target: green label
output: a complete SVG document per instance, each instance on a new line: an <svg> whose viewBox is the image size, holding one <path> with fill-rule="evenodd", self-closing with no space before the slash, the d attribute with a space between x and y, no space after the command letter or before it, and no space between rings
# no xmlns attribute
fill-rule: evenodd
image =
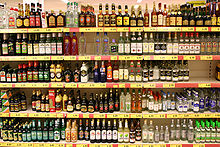
<svg viewBox="0 0 220 147"><path fill-rule="evenodd" d="M43 131L43 138L44 140L48 140L48 131Z"/></svg>
<svg viewBox="0 0 220 147"><path fill-rule="evenodd" d="M43 136L42 132L43 131L37 131L37 138L38 140L42 140L43 137L42 134Z"/></svg>
<svg viewBox="0 0 220 147"><path fill-rule="evenodd" d="M27 47L28 49L27 44L26 42L22 42L22 53L25 54L27 53Z"/></svg>
<svg viewBox="0 0 220 147"><path fill-rule="evenodd" d="M42 81L44 80L44 72L43 71L39 71L39 80Z"/></svg>
<svg viewBox="0 0 220 147"><path fill-rule="evenodd" d="M20 42L16 42L16 53L19 54L21 53L21 46Z"/></svg>
<svg viewBox="0 0 220 147"><path fill-rule="evenodd" d="M27 141L31 141L31 133L27 133Z"/></svg>
<svg viewBox="0 0 220 147"><path fill-rule="evenodd" d="M49 131L49 140L53 140L54 139L54 135L53 131Z"/></svg>
<svg viewBox="0 0 220 147"><path fill-rule="evenodd" d="M22 139L25 143L27 140L27 134L26 133L22 133Z"/></svg>
<svg viewBox="0 0 220 147"><path fill-rule="evenodd" d="M37 136L36 131L33 131L31 132L32 140L36 140L37 138Z"/></svg>
<svg viewBox="0 0 220 147"><path fill-rule="evenodd" d="M49 71L44 71L44 79L45 81L49 81Z"/></svg>

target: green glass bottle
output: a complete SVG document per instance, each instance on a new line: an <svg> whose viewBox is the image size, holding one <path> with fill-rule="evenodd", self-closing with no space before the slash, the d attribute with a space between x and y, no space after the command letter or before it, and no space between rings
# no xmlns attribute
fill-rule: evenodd
<svg viewBox="0 0 220 147"><path fill-rule="evenodd" d="M54 130L53 125L53 121L54 120L50 121L49 130L49 141L54 141Z"/></svg>
<svg viewBox="0 0 220 147"><path fill-rule="evenodd" d="M35 123L36 125L35 120L32 120L32 126L31 133L32 141L36 141L37 139L37 135L36 127Z"/></svg>
<svg viewBox="0 0 220 147"><path fill-rule="evenodd" d="M60 141L60 135L59 122L58 120L55 120L55 124L54 133L54 141L56 141L56 142Z"/></svg>
<svg viewBox="0 0 220 147"><path fill-rule="evenodd" d="M22 140L22 130L23 132L22 124L19 125L18 134L18 141L21 142Z"/></svg>
<svg viewBox="0 0 220 147"><path fill-rule="evenodd" d="M25 125L26 127L26 124L23 124L22 138L22 141L25 142L27 141L27 134L25 129L26 129Z"/></svg>
<svg viewBox="0 0 220 147"><path fill-rule="evenodd" d="M43 139L43 134L41 125L41 121L39 120L38 119L37 132L37 139L38 141L42 141Z"/></svg>
<svg viewBox="0 0 220 147"><path fill-rule="evenodd" d="M65 123L64 119L62 119L61 124L61 140L65 140Z"/></svg>
<svg viewBox="0 0 220 147"><path fill-rule="evenodd" d="M48 141L49 137L48 126L48 121L46 121L48 120L44 121L43 135L43 140L44 142Z"/></svg>
<svg viewBox="0 0 220 147"><path fill-rule="evenodd" d="M27 124L27 133L26 131L27 137L27 141L30 142L32 138L31 137L31 132L30 128L31 124Z"/></svg>

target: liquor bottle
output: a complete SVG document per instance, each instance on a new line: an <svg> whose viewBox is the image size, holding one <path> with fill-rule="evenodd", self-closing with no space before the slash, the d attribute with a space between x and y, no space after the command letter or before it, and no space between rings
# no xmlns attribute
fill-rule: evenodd
<svg viewBox="0 0 220 147"><path fill-rule="evenodd" d="M136 131L134 126L134 122L132 119L130 129L130 134L129 132L130 136L130 143L135 143L136 133Z"/></svg>
<svg viewBox="0 0 220 147"><path fill-rule="evenodd" d="M5 32L3 35L3 39L1 47L2 49L1 54L4 55L8 55L8 40L7 35Z"/></svg>
<svg viewBox="0 0 220 147"><path fill-rule="evenodd" d="M73 32L73 36L71 38L71 55L78 55L79 54L78 51L78 40L76 36L76 34L77 33ZM59 52L59 54L62 54L62 52ZM61 49L61 51L62 51L62 50Z"/></svg>
<svg viewBox="0 0 220 147"><path fill-rule="evenodd" d="M166 26L169 27L170 26L170 22L171 10L170 5L168 5L168 10L166 20Z"/></svg>
<svg viewBox="0 0 220 147"><path fill-rule="evenodd" d="M131 45L130 39L128 33L129 32L126 32L126 36L124 42L124 53L128 55L130 54L131 50L130 43Z"/></svg>
<svg viewBox="0 0 220 147"><path fill-rule="evenodd" d="M120 36L118 42L118 54L124 54L125 50L125 48L124 44L124 42L125 44L124 39L122 35L122 32L120 32Z"/></svg>
<svg viewBox="0 0 220 147"><path fill-rule="evenodd" d="M16 55L21 55L21 51L22 47L21 44L22 46L21 38L21 34L17 34L16 44L16 48L15 51Z"/></svg>
<svg viewBox="0 0 220 147"><path fill-rule="evenodd" d="M136 131L136 139L135 137L136 141L141 141L142 137L142 132L140 124L140 121L138 119L136 126L137 124L136 128L135 133Z"/></svg>
<svg viewBox="0 0 220 147"><path fill-rule="evenodd" d="M103 103L104 94L102 93L101 92L100 97L99 108L99 112L102 113L104 112L104 101ZM105 107L108 109L108 106ZM107 103L107 105L108 105L108 104Z"/></svg>
<svg viewBox="0 0 220 147"><path fill-rule="evenodd" d="M54 14L54 10L51 10L50 16L49 14L47 18L47 22L48 24L47 25L49 28L56 27L57 23L57 20L55 15Z"/></svg>
<svg viewBox="0 0 220 147"><path fill-rule="evenodd" d="M130 18L128 12L128 7L129 6L125 5L125 13L123 17L123 26L126 27L130 26Z"/></svg>
<svg viewBox="0 0 220 147"><path fill-rule="evenodd" d="M37 141L42 141L43 139L43 134L41 126L41 122L42 121L38 120L37 131Z"/></svg>
<svg viewBox="0 0 220 147"><path fill-rule="evenodd" d="M81 102L80 91L78 89L76 99L76 109L75 107L76 111L81 111Z"/></svg>
<svg viewBox="0 0 220 147"><path fill-rule="evenodd" d="M90 131L90 141L91 143L95 143L96 141L96 134L94 122L94 119L91 120Z"/></svg>
<svg viewBox="0 0 220 147"><path fill-rule="evenodd" d="M102 61L102 63L99 73L100 71L100 82L104 82L102 83L106 82L106 71L104 63L104 61Z"/></svg>
<svg viewBox="0 0 220 147"><path fill-rule="evenodd" d="M112 70L113 72L111 61L110 63L110 59L107 64L107 82L112 82L113 75Z"/></svg>
<svg viewBox="0 0 220 147"><path fill-rule="evenodd" d="M138 35L136 39L137 39L136 48L137 54L141 55L142 53L143 55L143 38L141 32L138 32Z"/></svg>
<svg viewBox="0 0 220 147"><path fill-rule="evenodd" d="M149 27L149 18L148 5L146 3L146 7L144 15L144 25L145 27Z"/></svg>
<svg viewBox="0 0 220 147"><path fill-rule="evenodd" d="M91 92L90 97L88 105L88 112L93 113L95 111L93 99L93 92L92 94Z"/></svg>
<svg viewBox="0 0 220 147"><path fill-rule="evenodd" d="M55 101L55 106L56 112L61 112L62 110L62 96L60 96L60 90L57 90Z"/></svg>
<svg viewBox="0 0 220 147"><path fill-rule="evenodd" d="M118 141L119 143L123 143L124 139L124 130L122 125L122 121L120 119L119 121L118 134Z"/></svg>
<svg viewBox="0 0 220 147"><path fill-rule="evenodd" d="M129 81L134 82L135 80L135 70L133 61L131 61L130 64L130 68L128 69L129 73L128 71L129 75L127 76L129 77Z"/></svg>
<svg viewBox="0 0 220 147"><path fill-rule="evenodd" d="M88 108L87 107L87 102L86 93L84 93L82 97L81 106L81 112L85 112L83 113L87 112Z"/></svg>
<svg viewBox="0 0 220 147"><path fill-rule="evenodd" d="M26 35L24 32L23 37L21 41L21 54L23 55L27 55L28 49L27 41L28 43L27 37L27 33Z"/></svg>
<svg viewBox="0 0 220 147"><path fill-rule="evenodd" d="M152 27L156 27L158 24L158 19L156 9L155 0L153 3L153 10L151 14L151 25Z"/></svg>
<svg viewBox="0 0 220 147"><path fill-rule="evenodd" d="M112 39L112 42L109 44L110 48L110 54L115 55L118 53L118 44L117 44L115 39Z"/></svg>
<svg viewBox="0 0 220 147"><path fill-rule="evenodd" d="M146 120L145 118L144 123L142 127L142 141L143 143L147 143L148 141L148 132L147 119Z"/></svg>
<svg viewBox="0 0 220 147"><path fill-rule="evenodd" d="M183 12L182 23L183 21L182 25L184 26L188 26L189 24L189 15L187 14L189 14L188 10L187 5L183 5L184 11Z"/></svg>
<svg viewBox="0 0 220 147"><path fill-rule="evenodd" d="M113 82L118 82L119 80L119 67L117 61L115 60L112 70L112 74L113 78L112 76Z"/></svg>
<svg viewBox="0 0 220 147"><path fill-rule="evenodd" d="M86 126L84 127L86 127L84 131L84 136L86 141L88 141L90 138L90 134L89 130L90 132L89 127L89 121L90 120L86 119Z"/></svg>
<svg viewBox="0 0 220 147"><path fill-rule="evenodd" d="M83 123L81 118L79 121L78 134L79 132L78 137L79 140L84 140L84 128Z"/></svg>
<svg viewBox="0 0 220 147"><path fill-rule="evenodd" d="M71 55L71 50L70 52L71 46L71 39L69 35L69 33L65 33L64 42L63 46L64 45L63 49L64 47L64 55Z"/></svg>
<svg viewBox="0 0 220 147"><path fill-rule="evenodd" d="M91 17L92 13L91 15L91 8L88 4L86 7L85 20L86 23L85 24L86 27L88 27L92 26Z"/></svg>
<svg viewBox="0 0 220 147"><path fill-rule="evenodd" d="M16 19L16 24L17 28L22 28L23 26L23 22L22 15L23 5L19 3L18 6L18 15Z"/></svg>
<svg viewBox="0 0 220 147"><path fill-rule="evenodd" d="M180 8L180 5L178 5L178 8L176 18L176 26L181 27L183 23L183 19L182 21L183 18L183 15Z"/></svg>
<svg viewBox="0 0 220 147"><path fill-rule="evenodd" d="M65 27L66 26L65 21L66 20L64 15L62 14L62 10L59 10L59 15L57 15L56 20L57 18L56 23L57 21L57 27Z"/></svg>
<svg viewBox="0 0 220 147"><path fill-rule="evenodd" d="M54 120L50 121L49 128L49 141L54 141L54 128L53 124L54 126L54 121L52 121Z"/></svg>
<svg viewBox="0 0 220 147"><path fill-rule="evenodd" d="M76 124L76 120L75 119L72 123L71 134L71 142L77 142L78 138L78 128Z"/></svg>
<svg viewBox="0 0 220 147"><path fill-rule="evenodd" d="M85 20L86 16L85 11L86 13L85 6L83 5L81 5L81 13L79 15L79 27L85 27L86 25L86 18ZM89 17L88 16L88 18L89 18Z"/></svg>
<svg viewBox="0 0 220 147"><path fill-rule="evenodd" d="M47 124L48 126L48 121L46 121L48 120L44 121L43 132L43 141L46 142L49 140L49 135L48 128Z"/></svg>
<svg viewBox="0 0 220 147"><path fill-rule="evenodd" d="M212 11L211 20L211 24L212 26L216 26L217 25L217 21L216 10L216 2L213 2L212 5Z"/></svg>
<svg viewBox="0 0 220 147"><path fill-rule="evenodd" d="M115 5L116 4L112 3L112 14L110 16L110 26L112 27L116 27L117 23L117 17L115 11Z"/></svg>
<svg viewBox="0 0 220 147"><path fill-rule="evenodd" d="M103 49L102 54L107 55L109 54L109 37L107 36L107 32L104 32L103 43Z"/></svg>
<svg viewBox="0 0 220 147"><path fill-rule="evenodd" d="M104 27L109 27L110 25L110 18L109 9L108 11L109 8L107 3L105 6L105 9L106 13L104 15Z"/></svg>
<svg viewBox="0 0 220 147"><path fill-rule="evenodd" d="M33 46L33 53L34 55L38 55L39 53L39 35L37 34L34 35Z"/></svg>
<svg viewBox="0 0 220 147"><path fill-rule="evenodd" d="M109 99L108 103L109 102L108 112L113 113L114 111L114 102L113 98L112 89L110 91Z"/></svg>
<svg viewBox="0 0 220 147"><path fill-rule="evenodd" d="M137 25L136 17L135 12L134 6L132 6L131 9L130 24L131 27L136 27Z"/></svg>
<svg viewBox="0 0 220 147"><path fill-rule="evenodd" d="M15 38L15 35L13 34L9 34L8 45L8 55L13 56L14 56L16 51L15 40L14 42Z"/></svg>
<svg viewBox="0 0 220 147"><path fill-rule="evenodd" d="M170 26L172 27L176 26L176 16L175 11L175 7L172 3L172 7L170 17Z"/></svg>
<svg viewBox="0 0 220 147"><path fill-rule="evenodd" d="M71 140L71 121L67 121L66 125L65 134L65 140L66 142L70 142Z"/></svg>
<svg viewBox="0 0 220 147"><path fill-rule="evenodd" d="M107 142L110 143L111 143L113 138L112 137L112 132L111 121L108 121L107 132Z"/></svg>
<svg viewBox="0 0 220 147"><path fill-rule="evenodd" d="M168 13L166 9L166 4L164 4L163 18L163 27L166 27L167 25L167 15Z"/></svg>
<svg viewBox="0 0 220 147"><path fill-rule="evenodd" d="M32 28L36 26L36 22L35 15L36 11L35 13L35 4L33 3L31 3L31 7L30 16L30 27L32 27Z"/></svg>
<svg viewBox="0 0 220 147"><path fill-rule="evenodd" d="M136 113L137 104L136 97L136 93L134 89L132 91L131 107L131 111L132 113Z"/></svg>
<svg viewBox="0 0 220 147"><path fill-rule="evenodd" d="M139 27L143 27L144 25L144 20L141 9L141 6L139 6L138 9L137 22L137 26Z"/></svg>
<svg viewBox="0 0 220 147"><path fill-rule="evenodd" d="M124 134L123 139L124 137L124 142L127 143L129 143L130 139L130 130L128 126L128 122L126 118L125 121L124 133L123 131Z"/></svg>
<svg viewBox="0 0 220 147"><path fill-rule="evenodd" d="M195 16L194 15L193 8L193 4L191 4L190 8L189 21L189 26L191 27L196 25Z"/></svg>
<svg viewBox="0 0 220 147"><path fill-rule="evenodd" d="M65 82L69 82L73 81L73 77L72 72L69 68L70 67L70 63L64 72L64 80Z"/></svg>
<svg viewBox="0 0 220 147"><path fill-rule="evenodd" d="M102 44L101 37L99 36L99 32L96 33L95 42L94 40L95 43L94 48L96 56L97 55L101 55L102 53L102 48L101 50Z"/></svg>
<svg viewBox="0 0 220 147"><path fill-rule="evenodd" d="M84 83L88 82L89 78L88 71L88 67L84 61L82 64L81 70L80 68L81 74L81 78L80 79L82 80L80 81Z"/></svg>
<svg viewBox="0 0 220 147"><path fill-rule="evenodd" d="M163 21L164 17L163 19L163 13L161 7L161 3L159 3L158 6L159 9L157 13L158 21L157 19L158 24L158 28L159 27L163 26Z"/></svg>
<svg viewBox="0 0 220 147"><path fill-rule="evenodd" d="M78 48L79 52L79 55L83 55L86 54L86 40L84 36L84 33L82 32L80 37L79 40L79 50Z"/></svg>
<svg viewBox="0 0 220 147"><path fill-rule="evenodd" d="M131 42L130 46L131 50L131 54L136 54L137 52L137 39L134 31L131 36Z"/></svg>
<svg viewBox="0 0 220 147"><path fill-rule="evenodd" d="M97 125L96 123L95 133L96 143L100 143L101 141L101 131L100 122L98 118L97 120Z"/></svg>
<svg viewBox="0 0 220 147"><path fill-rule="evenodd" d="M35 27L38 28L42 27L41 14L40 5L41 4L37 3L37 11L35 13Z"/></svg>
<svg viewBox="0 0 220 147"><path fill-rule="evenodd" d="M36 111L36 92L37 91L33 90L31 99L32 103L32 111Z"/></svg>
<svg viewBox="0 0 220 147"><path fill-rule="evenodd" d="M103 27L104 25L104 17L102 11L102 3L99 4L99 8L98 21L98 27Z"/></svg>
<svg viewBox="0 0 220 147"><path fill-rule="evenodd" d="M35 120L32 120L31 134L31 140L33 141L37 141L37 132L36 125L34 124L36 124Z"/></svg>

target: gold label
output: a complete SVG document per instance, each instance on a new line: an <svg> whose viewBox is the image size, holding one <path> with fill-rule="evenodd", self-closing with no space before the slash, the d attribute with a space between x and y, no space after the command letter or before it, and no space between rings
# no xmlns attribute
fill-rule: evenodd
<svg viewBox="0 0 220 147"><path fill-rule="evenodd" d="M217 20L216 16L212 17L211 16L211 21L212 25L216 25Z"/></svg>
<svg viewBox="0 0 220 147"><path fill-rule="evenodd" d="M103 15L99 15L98 18L98 25L99 27L103 27Z"/></svg>
<svg viewBox="0 0 220 147"><path fill-rule="evenodd" d="M163 16L164 15L160 14L158 16L158 25L161 26L163 25Z"/></svg>
<svg viewBox="0 0 220 147"><path fill-rule="evenodd" d="M55 26L55 17L51 16L50 18L49 16L49 26Z"/></svg>
<svg viewBox="0 0 220 147"><path fill-rule="evenodd" d="M201 52L205 52L205 42L201 42Z"/></svg>
<svg viewBox="0 0 220 147"><path fill-rule="evenodd" d="M27 27L31 24L30 23L29 19L25 19L24 22L24 26Z"/></svg>
<svg viewBox="0 0 220 147"><path fill-rule="evenodd" d="M122 17L117 17L117 25L121 26L122 24Z"/></svg>
<svg viewBox="0 0 220 147"><path fill-rule="evenodd" d="M217 42L212 42L212 50L213 52L217 52Z"/></svg>
<svg viewBox="0 0 220 147"><path fill-rule="evenodd" d="M217 20L217 25L220 25L220 17L218 17Z"/></svg>
<svg viewBox="0 0 220 147"><path fill-rule="evenodd" d="M176 18L174 17L170 17L170 24L171 26L175 26L176 22Z"/></svg>
<svg viewBox="0 0 220 147"><path fill-rule="evenodd" d="M64 20L62 16L58 16L57 19L57 26L64 26Z"/></svg>
<svg viewBox="0 0 220 147"><path fill-rule="evenodd" d="M188 26L189 21L186 19L183 21L183 25Z"/></svg>
<svg viewBox="0 0 220 147"><path fill-rule="evenodd" d="M110 23L112 27L116 26L116 15L111 15L110 20L111 20Z"/></svg>
<svg viewBox="0 0 220 147"><path fill-rule="evenodd" d="M136 26L136 20L131 20L131 21L130 24L131 22L130 26Z"/></svg>
<svg viewBox="0 0 220 147"><path fill-rule="evenodd" d="M196 23L196 25L201 26L203 25L203 20L197 20Z"/></svg>
<svg viewBox="0 0 220 147"><path fill-rule="evenodd" d="M138 26L143 26L143 20L138 20Z"/></svg>
<svg viewBox="0 0 220 147"><path fill-rule="evenodd" d="M207 45L207 51L210 52L211 52L211 50L212 42L208 42Z"/></svg>
<svg viewBox="0 0 220 147"><path fill-rule="evenodd" d="M170 26L170 18L168 16L166 20L166 25L169 26Z"/></svg>
<svg viewBox="0 0 220 147"><path fill-rule="evenodd" d="M193 19L194 20L190 20L190 26L194 26L195 24L195 20Z"/></svg>
<svg viewBox="0 0 220 147"><path fill-rule="evenodd" d="M182 26L182 17L177 17L177 23L176 21L177 26Z"/></svg>
<svg viewBox="0 0 220 147"><path fill-rule="evenodd" d="M123 18L123 24L126 26L130 25L129 24L129 16L128 18L127 16Z"/></svg>
<svg viewBox="0 0 220 147"><path fill-rule="evenodd" d="M205 26L210 26L211 24L211 20L206 20L205 22Z"/></svg>
<svg viewBox="0 0 220 147"><path fill-rule="evenodd" d="M16 23L17 27L21 27L22 25L22 19L17 19Z"/></svg>

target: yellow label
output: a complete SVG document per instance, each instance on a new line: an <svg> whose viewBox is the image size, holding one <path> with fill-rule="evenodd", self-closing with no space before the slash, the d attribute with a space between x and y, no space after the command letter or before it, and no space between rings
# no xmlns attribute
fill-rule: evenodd
<svg viewBox="0 0 220 147"><path fill-rule="evenodd" d="M70 114L68 113L66 117L69 118L79 118L79 114Z"/></svg>
<svg viewBox="0 0 220 147"><path fill-rule="evenodd" d="M9 117L9 113L5 113L1 112L0 115L0 117Z"/></svg>
<svg viewBox="0 0 220 147"><path fill-rule="evenodd" d="M90 115L88 114L83 114L83 118L90 118Z"/></svg>
<svg viewBox="0 0 220 147"><path fill-rule="evenodd" d="M64 84L62 83L51 83L51 88L63 88L64 86Z"/></svg>
<svg viewBox="0 0 220 147"><path fill-rule="evenodd" d="M201 32L208 32L208 27L196 27L196 31Z"/></svg>
<svg viewBox="0 0 220 147"><path fill-rule="evenodd" d="M75 83L65 83L65 88L77 88L77 84Z"/></svg>
<svg viewBox="0 0 220 147"><path fill-rule="evenodd" d="M119 60L131 60L131 56L119 56Z"/></svg>
<svg viewBox="0 0 220 147"><path fill-rule="evenodd" d="M0 87L3 88L12 88L12 84L8 83L0 83Z"/></svg>
<svg viewBox="0 0 220 147"><path fill-rule="evenodd" d="M150 60L150 56L144 56L144 60Z"/></svg>
<svg viewBox="0 0 220 147"><path fill-rule="evenodd" d="M79 28L79 32L93 32L96 31L92 28Z"/></svg>
<svg viewBox="0 0 220 147"><path fill-rule="evenodd" d="M144 27L144 32L156 32L157 31L157 27Z"/></svg>
<svg viewBox="0 0 220 147"><path fill-rule="evenodd" d="M199 83L198 86L200 88L211 88L211 83Z"/></svg>
<svg viewBox="0 0 220 147"><path fill-rule="evenodd" d="M163 86L163 88L175 88L175 83L164 83Z"/></svg>
<svg viewBox="0 0 220 147"><path fill-rule="evenodd" d="M220 118L220 114L218 113L216 113L214 118Z"/></svg>
<svg viewBox="0 0 220 147"><path fill-rule="evenodd" d="M51 56L51 60L63 60L65 58L62 56Z"/></svg>
<svg viewBox="0 0 220 147"><path fill-rule="evenodd" d="M203 118L215 118L215 114L211 114L207 113L208 114L203 114Z"/></svg>
<svg viewBox="0 0 220 147"><path fill-rule="evenodd" d="M143 60L143 56L131 56L131 60Z"/></svg>
<svg viewBox="0 0 220 147"><path fill-rule="evenodd" d="M142 118L142 114L131 114L131 118Z"/></svg>
<svg viewBox="0 0 220 147"><path fill-rule="evenodd" d="M117 32L129 32L129 27L117 27Z"/></svg>
<svg viewBox="0 0 220 147"><path fill-rule="evenodd" d="M213 60L213 56L209 55L211 56L200 56L200 60Z"/></svg>
<svg viewBox="0 0 220 147"><path fill-rule="evenodd" d="M196 60L196 56L192 56L184 55L184 60Z"/></svg>
<svg viewBox="0 0 220 147"><path fill-rule="evenodd" d="M49 61L50 60L50 56L28 56L27 55L26 60L30 61L29 60L33 61L34 60L42 61L46 60Z"/></svg>
<svg viewBox="0 0 220 147"><path fill-rule="evenodd" d="M194 27L182 27L182 32L194 32Z"/></svg>
<svg viewBox="0 0 220 147"><path fill-rule="evenodd" d="M142 88L142 84L138 84L137 83L133 84L130 84L130 88Z"/></svg>
<svg viewBox="0 0 220 147"><path fill-rule="evenodd" d="M220 27L211 27L211 31L214 32L219 32L220 31Z"/></svg>
<svg viewBox="0 0 220 147"><path fill-rule="evenodd" d="M66 147L73 147L73 144L66 144L65 143Z"/></svg>
<svg viewBox="0 0 220 147"><path fill-rule="evenodd" d="M93 59L97 60L101 60L101 56L95 56L95 58Z"/></svg>
<svg viewBox="0 0 220 147"><path fill-rule="evenodd" d="M182 144L170 144L170 147L182 147Z"/></svg>
<svg viewBox="0 0 220 147"><path fill-rule="evenodd" d="M111 60L118 60L118 56L111 56Z"/></svg>
<svg viewBox="0 0 220 147"><path fill-rule="evenodd" d="M27 117L27 113L10 113L10 117Z"/></svg>
<svg viewBox="0 0 220 147"><path fill-rule="evenodd" d="M64 27L63 32L70 32L70 28L65 28Z"/></svg>
<svg viewBox="0 0 220 147"><path fill-rule="evenodd" d="M76 56L64 56L64 60L76 60Z"/></svg>
<svg viewBox="0 0 220 147"><path fill-rule="evenodd" d="M154 83L144 83L144 88L156 88L156 84Z"/></svg>
<svg viewBox="0 0 220 147"><path fill-rule="evenodd" d="M133 32L143 32L143 27L130 27L130 31Z"/></svg>
<svg viewBox="0 0 220 147"><path fill-rule="evenodd" d="M88 147L88 145L86 144L76 144L76 147Z"/></svg>
<svg viewBox="0 0 220 147"><path fill-rule="evenodd" d="M117 31L116 27L106 27L105 29L104 27L104 32L117 32Z"/></svg>
<svg viewBox="0 0 220 147"><path fill-rule="evenodd" d="M79 56L78 60L91 60L91 56Z"/></svg>
<svg viewBox="0 0 220 147"><path fill-rule="evenodd" d="M118 88L120 86L115 84L114 83L113 88Z"/></svg>
<svg viewBox="0 0 220 147"><path fill-rule="evenodd" d="M167 118L182 118L181 114L167 114Z"/></svg>
<svg viewBox="0 0 220 147"><path fill-rule="evenodd" d="M104 83L96 83L95 86L97 88L106 88L106 84Z"/></svg>
<svg viewBox="0 0 220 147"><path fill-rule="evenodd" d="M165 118L165 114L143 114L143 118Z"/></svg>
<svg viewBox="0 0 220 147"><path fill-rule="evenodd" d="M120 88L125 88L125 84L121 84L120 82L119 87Z"/></svg>
<svg viewBox="0 0 220 147"><path fill-rule="evenodd" d="M94 114L94 118L105 118L105 114Z"/></svg>

